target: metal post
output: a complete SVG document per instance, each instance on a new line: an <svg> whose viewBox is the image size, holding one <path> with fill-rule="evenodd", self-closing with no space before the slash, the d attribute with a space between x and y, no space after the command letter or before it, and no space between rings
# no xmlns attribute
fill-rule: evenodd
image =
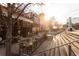
<svg viewBox="0 0 79 59"><path fill-rule="evenodd" d="M69 51L69 56L71 56L71 47L72 46L68 45Z"/></svg>
<svg viewBox="0 0 79 59"><path fill-rule="evenodd" d="M19 54L20 55L22 56L23 54L23 43L20 43Z"/></svg>

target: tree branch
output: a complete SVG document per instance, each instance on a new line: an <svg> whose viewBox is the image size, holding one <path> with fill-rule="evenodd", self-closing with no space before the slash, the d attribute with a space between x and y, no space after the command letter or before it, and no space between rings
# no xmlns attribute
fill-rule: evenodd
<svg viewBox="0 0 79 59"><path fill-rule="evenodd" d="M25 5L21 12L17 17L15 22L13 24L17 22L17 20L21 15L24 11L27 6L31 4L32 3L29 3Z"/></svg>
<svg viewBox="0 0 79 59"><path fill-rule="evenodd" d="M24 4L22 3L23 4L18 5L20 6L14 7L15 9L12 14L16 13L17 9Z"/></svg>
<svg viewBox="0 0 79 59"><path fill-rule="evenodd" d="M32 3L29 3L25 6L24 7L21 12L17 17L16 20L18 19L23 12L27 6L31 4Z"/></svg>
<svg viewBox="0 0 79 59"><path fill-rule="evenodd" d="M23 3L21 4L20 5L16 7L15 11L21 6L23 5Z"/></svg>

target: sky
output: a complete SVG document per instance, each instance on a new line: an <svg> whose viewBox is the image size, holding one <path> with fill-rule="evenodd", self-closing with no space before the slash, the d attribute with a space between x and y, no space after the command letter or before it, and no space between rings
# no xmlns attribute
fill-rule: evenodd
<svg viewBox="0 0 79 59"><path fill-rule="evenodd" d="M30 3L28 2L33 3L45 3L46 5L46 3L50 5L52 5L45 8L46 10L45 14L46 12L46 18L53 17L54 16L58 22L63 24L66 23L66 19L69 17L78 17L79 16L78 12L79 13L78 9L79 11L79 0L0 0L1 3L16 3L14 2L19 3ZM34 8L34 9L37 13L37 9L40 9L38 8ZM73 20L75 21L71 20L74 22L77 22L79 20Z"/></svg>
<svg viewBox="0 0 79 59"><path fill-rule="evenodd" d="M37 6L31 8L36 12L39 12L40 13L42 9L42 12L44 12L46 17L46 19L48 19L54 16L56 20L60 23L65 24L67 19L69 18L67 17L79 17L79 3L45 3L44 7L43 5L42 8L41 8ZM79 20L74 20L74 22L77 22ZM72 19L72 21L73 21L73 20Z"/></svg>
<svg viewBox="0 0 79 59"><path fill-rule="evenodd" d="M45 17L49 16L47 17L51 17L54 16L58 22L63 24L67 22L65 21L69 18L67 17L73 17L71 18L75 17L79 17L79 4L73 3L49 3L48 5L47 3L45 7L44 10L45 8L44 12L45 12L47 16ZM77 22L79 20L74 20L74 22ZM72 21L73 23L73 20Z"/></svg>

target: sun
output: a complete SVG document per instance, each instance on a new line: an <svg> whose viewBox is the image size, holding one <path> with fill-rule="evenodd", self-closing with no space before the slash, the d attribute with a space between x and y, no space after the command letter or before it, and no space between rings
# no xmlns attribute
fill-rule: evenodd
<svg viewBox="0 0 79 59"><path fill-rule="evenodd" d="M46 21L50 20L51 17L47 14L45 14L45 17L44 17Z"/></svg>
<svg viewBox="0 0 79 59"><path fill-rule="evenodd" d="M47 21L51 19L51 17L55 17L57 22L64 24L66 23L66 21L64 17L63 16L64 12L61 10L61 6L55 5L57 4L54 5L50 3L51 4L47 4L47 2L43 7L43 11L45 15L45 20Z"/></svg>

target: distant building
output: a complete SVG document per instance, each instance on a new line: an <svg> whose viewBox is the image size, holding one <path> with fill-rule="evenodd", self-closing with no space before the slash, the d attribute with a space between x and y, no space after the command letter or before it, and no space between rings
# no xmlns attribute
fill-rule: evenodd
<svg viewBox="0 0 79 59"><path fill-rule="evenodd" d="M35 26L34 24L39 25L40 21L39 21L39 17L38 17L39 16L33 13L34 12L22 13L17 22L14 24L14 26L13 26L13 32L15 36L15 32L17 34L17 32L19 29L20 28L22 34L21 35L23 34L23 36L26 36L26 34L28 34L28 32L31 32L32 33L32 29ZM9 9L6 6L3 6L1 5L1 9L2 9L3 13L4 14L4 17L7 17L7 10ZM12 16L13 19L15 19L20 14L20 12L15 13ZM21 27L21 28L20 27Z"/></svg>
<svg viewBox="0 0 79 59"><path fill-rule="evenodd" d="M72 22L73 24L78 23L79 23L79 17L72 17Z"/></svg>
<svg viewBox="0 0 79 59"><path fill-rule="evenodd" d="M39 15L40 21L40 30L45 30L46 28L45 16L44 13L40 13Z"/></svg>

